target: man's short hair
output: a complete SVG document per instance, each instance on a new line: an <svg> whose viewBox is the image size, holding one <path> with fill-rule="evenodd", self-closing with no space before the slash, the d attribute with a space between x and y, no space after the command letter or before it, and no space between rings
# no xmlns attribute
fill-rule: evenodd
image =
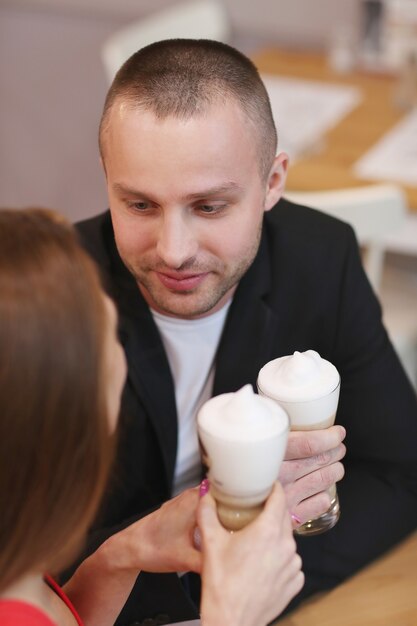
<svg viewBox="0 0 417 626"><path fill-rule="evenodd" d="M244 55L234 48L219 41L187 39L170 39L151 44L134 53L122 66L115 77L106 98L100 125L100 150L103 158L103 138L108 120L109 111L116 100L121 99L134 109L150 110L157 118L162 119L172 116L181 119L188 119L203 113L214 103L234 99L244 112L249 123L253 126L258 144L259 164L262 177L267 177L276 153L277 135L267 91L254 64Z"/></svg>

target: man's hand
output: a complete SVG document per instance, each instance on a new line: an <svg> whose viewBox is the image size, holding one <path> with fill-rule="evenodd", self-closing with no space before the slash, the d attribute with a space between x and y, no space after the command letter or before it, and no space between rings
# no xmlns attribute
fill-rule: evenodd
<svg viewBox="0 0 417 626"><path fill-rule="evenodd" d="M289 510L300 519L301 523L319 516L330 507L330 499L327 489L343 478L344 469L340 461L346 453L346 449L343 443L346 433L345 429L338 424L327 429L311 431L290 431L285 457L280 470L279 479L284 488L286 494Z"/></svg>

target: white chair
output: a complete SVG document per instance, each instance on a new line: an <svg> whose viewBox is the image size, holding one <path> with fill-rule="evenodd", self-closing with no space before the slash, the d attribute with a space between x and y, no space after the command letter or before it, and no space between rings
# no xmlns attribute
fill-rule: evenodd
<svg viewBox="0 0 417 626"><path fill-rule="evenodd" d="M286 197L292 201L321 210L347 222L353 227L363 252L363 263L369 279L382 304L384 323L402 363L413 384L417 388L417 256L415 260L415 269L388 265L385 253L393 236L407 226L407 211L405 195L399 186L388 184L379 184L348 189L314 192L286 192Z"/></svg>
<svg viewBox="0 0 417 626"><path fill-rule="evenodd" d="M162 10L155 12L116 32L106 41L102 49L102 59L109 82L113 80L115 74L126 59L139 49L158 40L174 38L212 39L220 41L227 41L229 37L229 21L223 5L219 0L186 0Z"/></svg>

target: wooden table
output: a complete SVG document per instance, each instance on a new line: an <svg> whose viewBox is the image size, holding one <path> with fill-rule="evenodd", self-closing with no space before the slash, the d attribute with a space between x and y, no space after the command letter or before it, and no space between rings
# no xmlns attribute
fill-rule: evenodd
<svg viewBox="0 0 417 626"><path fill-rule="evenodd" d="M393 550L329 593L321 595L319 599L308 601L292 613L276 622L276 626L417 626L417 532L416 532Z"/></svg>
<svg viewBox="0 0 417 626"><path fill-rule="evenodd" d="M362 102L333 129L326 134L324 147L319 154L309 155L293 164L290 168L287 185L288 189L299 191L333 189L356 186L378 182L355 178L351 166L374 144L403 117L404 112L394 105L394 96L396 81L393 76L374 75L356 71L346 74L339 74L330 69L324 55L315 53L297 52L270 49L255 55L254 60L261 72L359 87L363 96ZM405 187L410 209L417 212L417 187Z"/></svg>

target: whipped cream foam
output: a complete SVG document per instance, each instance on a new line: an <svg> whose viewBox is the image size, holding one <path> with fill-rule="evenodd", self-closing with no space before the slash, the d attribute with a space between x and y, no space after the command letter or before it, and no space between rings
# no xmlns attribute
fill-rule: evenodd
<svg viewBox="0 0 417 626"><path fill-rule="evenodd" d="M330 362L324 359L315 350L309 350L305 352L296 352L292 355L281 357L273 360L268 363L260 370L258 378L258 386L260 391L283 402L302 401L310 401L330 393L336 388L340 380L339 374L335 366Z"/></svg>
<svg viewBox="0 0 417 626"><path fill-rule="evenodd" d="M239 442L248 442L259 441L279 435L288 429L289 423L287 415L283 409L270 399L254 393L251 385L247 384L237 392L222 394L212 398L203 405L198 414L198 422L199 428L204 430L214 436L225 440Z"/></svg>

